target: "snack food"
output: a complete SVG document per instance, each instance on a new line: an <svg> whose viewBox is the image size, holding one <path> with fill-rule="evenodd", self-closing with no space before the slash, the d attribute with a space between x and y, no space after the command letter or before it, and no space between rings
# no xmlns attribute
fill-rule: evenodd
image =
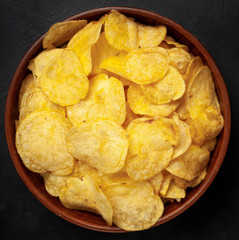
<svg viewBox="0 0 239 240"><path fill-rule="evenodd" d="M29 80L25 81L19 94L20 120L17 125L16 147L25 165L33 171L41 173L44 179L47 191L54 196L58 197L67 208L93 211L101 215L110 226L112 222L123 229L131 231L142 230L153 226L162 215L164 207L163 202L170 201L179 201L184 198L188 187L196 187L206 176L206 170L210 155L216 143L216 138L223 126L223 120L210 71L198 57L193 56L187 46L178 43L167 35L165 26L147 26L140 24L116 11L112 11L98 21L90 22L70 39L61 34L56 36L64 46L50 44L47 49L29 63L29 68L33 73L35 87L40 94L46 98L49 105L30 97L26 105L24 98L32 87L28 85ZM68 164L62 170L63 162ZM47 156L50 148L50 158ZM53 35L49 32L48 37ZM65 115L65 105L67 110Z"/></svg>

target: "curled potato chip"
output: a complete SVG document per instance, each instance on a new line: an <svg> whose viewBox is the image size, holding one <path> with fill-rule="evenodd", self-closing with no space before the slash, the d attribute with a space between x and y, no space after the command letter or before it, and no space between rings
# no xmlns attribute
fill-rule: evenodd
<svg viewBox="0 0 239 240"><path fill-rule="evenodd" d="M180 103L180 99L175 101L171 101L170 103L162 104L155 104L149 101L145 95L144 95L142 90L140 86L136 85L132 85L134 86L129 86L127 93L127 98L129 105L131 109L134 113L142 115L155 116L159 116L166 117L170 115L170 114L174 112Z"/></svg>
<svg viewBox="0 0 239 240"><path fill-rule="evenodd" d="M126 163L126 170L129 176L136 181L140 181L145 180L150 178L161 171L167 167L172 158L173 152L173 147L178 144L179 138L179 131L177 126L175 122L171 119L163 118L157 117L159 118L142 118L136 119L131 122L127 128L127 130L129 141L129 146Z"/></svg>
<svg viewBox="0 0 239 240"><path fill-rule="evenodd" d="M148 48L132 51L127 54L121 54L117 56L110 57L104 60L101 64L101 68L105 69L138 84L148 84L159 81L161 79L162 79L167 72L169 67L169 59L167 51L162 48L158 47L156 48Z"/></svg>
<svg viewBox="0 0 239 240"><path fill-rule="evenodd" d="M84 73L88 76L90 73L92 69L91 49L94 44L96 43L99 38L102 26L104 22L104 17L98 21L93 21L87 24L84 28L79 31L72 37L67 46L68 49L72 49L76 54L83 68Z"/></svg>
<svg viewBox="0 0 239 240"><path fill-rule="evenodd" d="M108 198L112 206L113 210L113 222L119 227L123 229L128 231L132 231L143 230L149 228L155 224L162 215L164 210L164 206L159 196L155 195L153 191L153 188L150 183L145 181L141 182L136 182L132 183L108 185L108 186L101 188Z"/></svg>
<svg viewBox="0 0 239 240"><path fill-rule="evenodd" d="M193 145L191 145L186 152L177 158L171 161L167 167L166 170L176 176L184 179L190 181L194 180L194 179L200 175L207 166L210 156L210 155L209 151L205 150Z"/></svg>
<svg viewBox="0 0 239 240"><path fill-rule="evenodd" d="M103 60L109 57L118 55L119 54L119 50L116 49L109 44L105 37L105 32L102 32L98 40L92 47L91 55L92 59L92 68L91 75L94 75L102 73L103 69L101 69L100 64Z"/></svg>
<svg viewBox="0 0 239 240"><path fill-rule="evenodd" d="M73 169L74 163L74 159L68 152L66 145L65 136L67 132L70 127L69 121L63 116L57 113L45 111L34 111L21 121L16 133L16 147L19 154L23 162L27 168L34 172L41 173L47 172L51 172L57 175L66 175L71 173Z"/></svg>
<svg viewBox="0 0 239 240"><path fill-rule="evenodd" d="M59 47L61 46L68 41L81 29L87 24L87 20L70 20L72 21L60 22L56 23L52 25L43 39L43 43L42 44L44 49L49 48L55 47Z"/></svg>
<svg viewBox="0 0 239 240"><path fill-rule="evenodd" d="M82 122L88 121L94 118L100 118L109 119L114 121L120 125L124 122L126 114L125 105L125 97L123 85L119 80L113 77L110 77L106 74L100 74L90 79L90 86L89 91L86 98L82 100L78 103L74 105L67 107L67 115L72 124L78 124Z"/></svg>
<svg viewBox="0 0 239 240"><path fill-rule="evenodd" d="M63 50L64 49L50 49L52 50L44 51L41 53L34 59L30 70L33 72L35 83L38 86L40 86L39 80L41 75L42 75L44 70L50 63L54 58L58 57L62 54Z"/></svg>
<svg viewBox="0 0 239 240"><path fill-rule="evenodd" d="M162 42L166 35L167 31L166 27L164 25L152 26L148 26L141 24L138 23L137 26L138 31L138 35L139 47L142 48L152 47L156 47Z"/></svg>
<svg viewBox="0 0 239 240"><path fill-rule="evenodd" d="M108 16L106 17L105 24L105 36L110 45L111 45L115 48L122 51L131 51L134 49L138 48L137 24L131 19L122 14L115 10L112 10Z"/></svg>
<svg viewBox="0 0 239 240"><path fill-rule="evenodd" d="M105 195L95 183L93 179L87 175L82 178L72 177L67 179L67 185L61 188L59 198L63 205L67 208L74 209L91 211L101 215L104 218L108 225L112 225L113 211L109 201Z"/></svg>
<svg viewBox="0 0 239 240"><path fill-rule="evenodd" d="M152 185L154 189L154 193L157 195L159 195L161 187L162 187L163 181L163 176L162 172L159 172L159 173L155 175L148 180Z"/></svg>
<svg viewBox="0 0 239 240"><path fill-rule="evenodd" d="M175 113L172 118L174 120L178 127L180 135L180 139L178 144L175 146L173 155L172 159L174 159L178 157L183 154L183 153L187 151L187 150L190 146L192 141L188 125L186 123L179 119L178 115Z"/></svg>
<svg viewBox="0 0 239 240"><path fill-rule="evenodd" d="M172 45L178 48L181 48L187 51L188 51L188 47L185 45L179 43L175 41L172 37L167 35L164 39L164 40L168 45Z"/></svg>
<svg viewBox="0 0 239 240"><path fill-rule="evenodd" d="M48 64L40 78L39 82L42 89L44 93L48 96L50 100L62 106L66 106L75 104L85 97L88 91L89 85L89 81L85 74L83 73L81 65L76 55L73 51L68 49L64 49L60 56L55 58Z"/></svg>
<svg viewBox="0 0 239 240"><path fill-rule="evenodd" d="M74 168L71 174L63 176L60 176L52 174L51 172L41 173L41 177L42 176L44 180L44 184L47 191L50 195L57 197L59 196L61 188L66 185L66 182L69 177L78 177L78 165L76 162L74 165Z"/></svg>
<svg viewBox="0 0 239 240"><path fill-rule="evenodd" d="M179 187L174 181L170 181L170 183L166 193L166 194L162 197L172 199L176 199L179 203L182 198L185 198L186 194L186 193L185 189Z"/></svg>
<svg viewBox="0 0 239 240"><path fill-rule="evenodd" d="M191 56L187 51L182 48L171 48L173 49L168 49L168 51L170 59L170 64L173 66L183 75L186 73L187 69L188 66L191 61L192 57Z"/></svg>
<svg viewBox="0 0 239 240"><path fill-rule="evenodd" d="M148 99L150 101L153 103L158 104L164 104L178 99L182 97L185 91L185 83L181 75L180 74L174 67L170 66L168 71L164 77L160 80L157 82L146 85L141 85L144 94Z"/></svg>
<svg viewBox="0 0 239 240"><path fill-rule="evenodd" d="M67 145L69 152L76 158L85 162L101 171L105 173L114 173L118 171L123 168L125 161L128 148L128 141L125 130L120 126L113 121L109 120L97 120L86 123L83 123L78 126L73 126L66 136Z"/></svg>
<svg viewBox="0 0 239 240"><path fill-rule="evenodd" d="M162 183L160 190L160 195L164 196L167 192L172 179L172 174L171 174L168 172L164 170L162 174L163 174L163 178Z"/></svg>
<svg viewBox="0 0 239 240"><path fill-rule="evenodd" d="M51 111L56 112L65 116L65 108L58 105L48 99L48 98L39 87L36 86L32 75L29 75L23 82L19 95L19 121L21 121L28 115L32 112L36 110L47 110Z"/></svg>

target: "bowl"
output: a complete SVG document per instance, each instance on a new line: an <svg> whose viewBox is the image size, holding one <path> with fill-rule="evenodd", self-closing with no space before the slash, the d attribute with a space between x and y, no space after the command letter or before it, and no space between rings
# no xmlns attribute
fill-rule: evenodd
<svg viewBox="0 0 239 240"><path fill-rule="evenodd" d="M155 13L140 9L125 7L105 7L91 10L77 14L65 20L86 19L89 21L97 20L103 15L113 9L115 9L141 23L152 25L162 24L166 26L169 35L173 37L179 42L188 46L190 51L196 56L197 55L201 57L203 61L211 70L215 85L221 109L225 122L224 128L218 137L218 141L215 149L211 154L211 158L208 167L208 173L205 179L200 185L193 189L188 189L186 198L180 202L169 203L165 205L165 210L163 215L154 226L162 224L174 218L185 211L191 206L205 193L217 174L221 166L225 156L230 137L231 121L230 103L225 83L221 74L211 56L198 40L190 33L178 24L167 18ZM64 207L58 199L49 195L45 189L42 177L38 174L32 172L26 168L17 152L15 144L15 120L18 119L18 95L21 83L25 77L29 72L27 68L29 61L37 55L42 49L43 34L32 46L27 52L18 66L11 82L7 98L5 112L5 128L7 143L11 157L17 171L25 184L37 199L50 210L60 217L72 223L85 228L105 232L126 232L115 226L108 226L100 216L93 213L68 209Z"/></svg>

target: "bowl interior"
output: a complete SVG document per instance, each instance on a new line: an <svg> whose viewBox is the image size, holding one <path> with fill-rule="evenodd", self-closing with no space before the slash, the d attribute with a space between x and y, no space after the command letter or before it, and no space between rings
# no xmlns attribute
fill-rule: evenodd
<svg viewBox="0 0 239 240"><path fill-rule="evenodd" d="M224 129L218 137L218 142L215 149L211 155L211 159L208 166L208 173L205 180L196 188L187 190L187 197L179 203L170 203L166 204L164 214L155 225L156 226L168 221L180 214L190 207L207 189L215 177L224 159L230 135L231 121L230 104L226 87L222 77L215 63L206 50L196 38L179 25L168 19L157 14L147 11L139 9L122 7L106 7L108 8L95 9L78 14L67 19L67 20L80 19L88 19L88 21L97 20L104 14L115 8L127 16L132 17L137 21L146 24L153 25L164 24L167 28L169 35L173 37L178 41L188 46L190 51L196 56L200 56L205 64L211 69L215 84L217 93L225 123ZM18 95L21 83L27 74L30 73L27 67L29 61L37 55L42 49L41 45L43 36L36 41L23 58L18 67L12 80L9 90L6 104L5 115L5 128L7 141L10 153L14 164L20 176L29 189L35 196L38 200L54 213L70 222L83 227L94 230L108 232L125 232L116 226L108 226L100 216L89 212L70 210L63 207L58 198L52 197L46 192L43 181L40 175L32 172L27 169L22 162L16 150L15 143L15 120L18 119Z"/></svg>

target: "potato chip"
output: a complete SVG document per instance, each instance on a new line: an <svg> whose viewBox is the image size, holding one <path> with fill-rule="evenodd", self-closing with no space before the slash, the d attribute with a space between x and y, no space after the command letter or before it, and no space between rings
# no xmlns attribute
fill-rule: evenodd
<svg viewBox="0 0 239 240"><path fill-rule="evenodd" d="M89 86L89 82L87 77L83 72L80 62L76 55L73 51L68 49L64 49L60 56L55 58L48 64L40 78L39 82L42 89L44 93L48 96L50 100L62 106L66 106L75 104L85 97L88 91Z"/></svg>
<svg viewBox="0 0 239 240"><path fill-rule="evenodd" d="M190 181L194 180L194 179L200 175L207 166L210 156L210 155L209 151L205 150L193 145L191 145L186 152L177 158L171 161L169 165L167 166L166 170L176 176L184 179Z"/></svg>
<svg viewBox="0 0 239 240"><path fill-rule="evenodd" d="M160 116L165 117L169 116L172 112L174 112L180 103L180 99L175 101L171 101L170 103L162 104L155 104L149 101L145 95L144 95L142 90L140 86L136 85L132 85L134 86L129 86L127 93L127 98L129 105L131 109L134 113L142 115L155 116Z"/></svg>
<svg viewBox="0 0 239 240"><path fill-rule="evenodd" d="M154 193L157 195L159 195L159 193L163 183L163 176L162 172L159 172L159 173L155 175L148 180L150 182L154 189Z"/></svg>
<svg viewBox="0 0 239 240"><path fill-rule="evenodd" d="M102 26L104 22L104 18L103 18L98 21L93 21L89 23L82 29L73 36L69 42L67 48L71 49L75 52L78 57L83 68L84 73L88 76L90 73L92 69L91 49L94 44L96 43L99 38Z"/></svg>
<svg viewBox="0 0 239 240"><path fill-rule="evenodd" d="M178 48L181 48L187 51L188 51L188 47L185 45L181 44L177 42L171 37L170 36L166 36L164 39L164 40L168 45L172 45Z"/></svg>
<svg viewBox="0 0 239 240"><path fill-rule="evenodd" d="M170 59L170 64L174 67L183 75L186 73L188 65L190 64L192 58L190 54L185 50L182 48L171 48L173 49L168 49L168 51Z"/></svg>
<svg viewBox="0 0 239 240"><path fill-rule="evenodd" d="M214 138L209 140L204 143L201 147L203 149L205 149L210 152L214 150L215 147L217 142L217 138L216 137Z"/></svg>
<svg viewBox="0 0 239 240"><path fill-rule="evenodd" d="M114 121L120 125L124 122L126 114L125 105L125 97L123 85L119 80L113 77L109 77L108 75L104 74L100 74L91 79L90 80L90 86L89 91L86 98L82 100L78 103L74 105L67 107L67 115L72 124L76 124L87 121L94 118L100 118L109 119Z"/></svg>
<svg viewBox="0 0 239 240"><path fill-rule="evenodd" d="M176 199L179 203L182 198L185 198L186 194L186 191L182 188L180 188L180 187L176 185L174 181L171 181L169 185L168 189L166 193L163 197L165 198Z"/></svg>
<svg viewBox="0 0 239 240"><path fill-rule="evenodd" d="M156 47L162 42L166 35L167 31L166 27L164 25L152 26L148 26L141 24L138 23L137 26L138 31L138 35L139 47L141 48Z"/></svg>
<svg viewBox="0 0 239 240"><path fill-rule="evenodd" d="M178 99L182 97L185 91L185 83L180 73L173 67L171 65L166 75L162 79L157 82L146 85L141 85L144 94L150 102L157 104L164 104Z"/></svg>
<svg viewBox="0 0 239 240"><path fill-rule="evenodd" d="M168 172L164 170L163 173L163 177L162 184L160 190L160 195L164 196L167 192L171 182L172 178L172 174L171 174Z"/></svg>
<svg viewBox="0 0 239 240"><path fill-rule="evenodd" d="M16 133L16 147L19 154L23 162L27 168L34 172L41 173L47 172L49 171L57 175L66 175L71 173L73 169L74 165L74 159L68 152L66 145L65 136L67 132L70 127L69 121L63 116L57 113L45 111L34 111L21 121Z"/></svg>
<svg viewBox="0 0 239 240"><path fill-rule="evenodd" d="M106 17L105 24L105 36L110 45L111 45L115 48L122 51L131 51L138 48L138 39L137 24L131 19L122 14L115 10L112 10L108 16Z"/></svg>
<svg viewBox="0 0 239 240"><path fill-rule="evenodd" d="M49 100L48 98L39 87L36 86L32 75L29 76L31 77L27 76L26 81L23 81L22 87L21 87L19 95L19 104L20 102L19 111L19 121L21 121L28 115L32 112L36 110L47 110L51 111L56 112L65 116L65 108L58 105Z"/></svg>
<svg viewBox="0 0 239 240"><path fill-rule="evenodd" d="M72 21L60 22L56 23L53 25L52 25L43 39L43 43L42 44L44 49L49 48L55 47L59 47L61 46L68 41L81 29L87 24L87 20L70 20Z"/></svg>
<svg viewBox="0 0 239 240"><path fill-rule="evenodd" d="M175 113L172 118L174 120L178 127L180 135L180 139L178 144L175 146L173 155L172 159L174 159L178 157L183 154L183 153L187 151L187 150L191 144L192 141L188 125L186 123L179 119L178 115Z"/></svg>
<svg viewBox="0 0 239 240"><path fill-rule="evenodd" d="M55 58L60 56L62 54L63 50L64 49L52 49L48 51L44 51L41 53L34 59L30 70L33 72L35 83L38 86L40 86L39 81L40 78L43 73L44 69L48 66L49 66L50 62Z"/></svg>
<svg viewBox="0 0 239 240"><path fill-rule="evenodd" d="M131 122L127 128L127 130L129 141L129 146L126 163L126 170L129 176L136 181L140 181L145 180L150 178L161 171L167 167L172 158L173 152L173 147L178 144L179 138L179 131L177 126L175 122L171 119L163 118L157 117L159 118L142 118L136 119Z"/></svg>
<svg viewBox="0 0 239 240"><path fill-rule="evenodd" d="M140 115L134 113L130 108L128 102L126 102L126 117L124 122L122 126L125 128L127 128L127 127L131 121L133 121L135 119L140 117Z"/></svg>
<svg viewBox="0 0 239 240"><path fill-rule="evenodd" d="M125 230L130 231L136 231L143 230L149 228L155 224L162 215L164 210L164 206L159 196L155 195L153 191L153 188L149 182L143 181L144 182L139 182L123 184L108 185L108 186L101 188L108 198L112 206L113 210L113 222L119 227Z"/></svg>
<svg viewBox="0 0 239 240"><path fill-rule="evenodd" d="M148 48L132 51L127 54L123 54L116 56L110 57L104 60L101 64L101 68L105 69L138 84L148 84L159 81L161 79L162 79L167 72L169 68L169 59L167 51L162 48L158 47L156 48Z"/></svg>
<svg viewBox="0 0 239 240"><path fill-rule="evenodd" d="M126 136L126 131L120 126L113 121L107 120L96 120L87 123L83 123L78 126L72 127L66 137L67 144L69 152L76 158L87 163L92 166L105 173L114 173L120 170L124 165L128 148L128 140Z"/></svg>
<svg viewBox="0 0 239 240"><path fill-rule="evenodd" d="M104 218L108 225L112 225L113 211L109 201L105 195L97 186L92 178L88 176L84 176L82 179L74 177L67 179L67 185L61 189L59 197L63 205L67 208L74 209L91 211L101 215Z"/></svg>
<svg viewBox="0 0 239 240"><path fill-rule="evenodd" d="M119 54L119 50L116 49L109 44L105 37L105 32L102 32L98 40L92 47L91 53L92 61L92 68L91 75L94 75L102 73L105 70L101 69L100 64L103 60L109 57L118 55Z"/></svg>
<svg viewBox="0 0 239 240"><path fill-rule="evenodd" d="M50 172L42 173L41 176L42 176L44 180L44 184L47 191L50 195L57 197L59 196L61 188L66 185L66 182L68 178L73 177L78 177L78 167L77 162L74 166L74 169L72 173L68 175L62 176L55 175Z"/></svg>

